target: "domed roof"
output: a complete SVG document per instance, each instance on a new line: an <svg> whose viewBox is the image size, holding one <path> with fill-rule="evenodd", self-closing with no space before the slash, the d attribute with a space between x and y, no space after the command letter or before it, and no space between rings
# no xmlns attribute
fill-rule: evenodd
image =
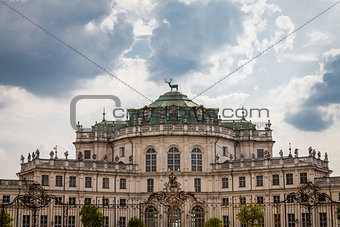
<svg viewBox="0 0 340 227"><path fill-rule="evenodd" d="M189 99L186 95L181 93L181 92L176 91L174 92L170 91L162 95L155 101L151 104L149 105L152 107L162 107L171 105L175 104L174 105L185 107L192 107L199 106L198 104Z"/></svg>

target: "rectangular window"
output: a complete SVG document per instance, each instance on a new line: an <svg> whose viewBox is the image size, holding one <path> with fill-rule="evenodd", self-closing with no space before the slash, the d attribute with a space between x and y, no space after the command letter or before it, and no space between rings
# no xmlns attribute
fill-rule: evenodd
<svg viewBox="0 0 340 227"><path fill-rule="evenodd" d="M281 215L279 214L274 214L274 225L275 227L280 226L281 226Z"/></svg>
<svg viewBox="0 0 340 227"><path fill-rule="evenodd" d="M257 203L259 204L263 204L264 203L264 199L263 196L257 196Z"/></svg>
<svg viewBox="0 0 340 227"><path fill-rule="evenodd" d="M10 195L3 195L3 197L2 202L5 203L10 203Z"/></svg>
<svg viewBox="0 0 340 227"><path fill-rule="evenodd" d="M229 205L229 198L222 198L222 205L226 206Z"/></svg>
<svg viewBox="0 0 340 227"><path fill-rule="evenodd" d="M293 183L293 174L289 173L290 174L286 174L286 184L288 185L292 185Z"/></svg>
<svg viewBox="0 0 340 227"><path fill-rule="evenodd" d="M309 227L309 214L307 213L302 213L302 227Z"/></svg>
<svg viewBox="0 0 340 227"><path fill-rule="evenodd" d="M87 205L91 204L91 198L85 198L84 200L84 204Z"/></svg>
<svg viewBox="0 0 340 227"><path fill-rule="evenodd" d="M109 199L105 198L103 200L103 206L109 206Z"/></svg>
<svg viewBox="0 0 340 227"><path fill-rule="evenodd" d="M109 227L109 217L108 216L104 216L104 220L103 227Z"/></svg>
<svg viewBox="0 0 340 227"><path fill-rule="evenodd" d="M75 227L75 216L68 216L68 227Z"/></svg>
<svg viewBox="0 0 340 227"><path fill-rule="evenodd" d="M228 188L228 178L222 178L222 188Z"/></svg>
<svg viewBox="0 0 340 227"><path fill-rule="evenodd" d="M272 176L272 181L273 185L279 185L279 175L277 174L273 175Z"/></svg>
<svg viewBox="0 0 340 227"><path fill-rule="evenodd" d="M109 178L103 178L102 183L102 188L107 189L109 189Z"/></svg>
<svg viewBox="0 0 340 227"><path fill-rule="evenodd" d="M294 195L288 195L287 198L287 202L289 203L293 203L294 201L294 197L295 199Z"/></svg>
<svg viewBox="0 0 340 227"><path fill-rule="evenodd" d="M56 176L56 181L55 186L62 186L63 185L62 182L62 176Z"/></svg>
<svg viewBox="0 0 340 227"><path fill-rule="evenodd" d="M42 180L41 185L44 186L48 186L49 184L49 176L47 175L42 175Z"/></svg>
<svg viewBox="0 0 340 227"><path fill-rule="evenodd" d="M92 178L90 177L85 177L85 188L91 188L92 186Z"/></svg>
<svg viewBox="0 0 340 227"><path fill-rule="evenodd" d="M40 218L40 227L48 227L47 222L48 222L47 215L41 215Z"/></svg>
<svg viewBox="0 0 340 227"><path fill-rule="evenodd" d="M256 176L256 186L263 186L263 176L262 175L260 176Z"/></svg>
<svg viewBox="0 0 340 227"><path fill-rule="evenodd" d="M61 220L61 216L55 216L55 221L54 226L57 227L61 227L62 225Z"/></svg>
<svg viewBox="0 0 340 227"><path fill-rule="evenodd" d="M120 189L126 189L126 179L124 178L120 178Z"/></svg>
<svg viewBox="0 0 340 227"><path fill-rule="evenodd" d="M224 146L223 147L223 156L227 157L228 155L228 147Z"/></svg>
<svg viewBox="0 0 340 227"><path fill-rule="evenodd" d="M240 200L240 204L246 204L246 197L241 197Z"/></svg>
<svg viewBox="0 0 340 227"><path fill-rule="evenodd" d="M225 215L224 217L223 215L223 227L229 227L229 216Z"/></svg>
<svg viewBox="0 0 340 227"><path fill-rule="evenodd" d="M84 159L91 159L91 150L85 150L84 153Z"/></svg>
<svg viewBox="0 0 340 227"><path fill-rule="evenodd" d="M58 204L62 203L62 197L56 197L55 201L57 205Z"/></svg>
<svg viewBox="0 0 340 227"><path fill-rule="evenodd" d="M153 153L147 153L146 156L146 172L156 172L157 161L157 157L156 153L154 153L155 151L153 150Z"/></svg>
<svg viewBox="0 0 340 227"><path fill-rule="evenodd" d="M264 149L257 149L257 158L264 158Z"/></svg>
<svg viewBox="0 0 340 227"><path fill-rule="evenodd" d="M327 227L327 213L319 213L320 221L320 227Z"/></svg>
<svg viewBox="0 0 340 227"><path fill-rule="evenodd" d="M120 217L119 220L119 227L126 227L126 217Z"/></svg>
<svg viewBox="0 0 340 227"><path fill-rule="evenodd" d="M273 202L276 203L280 203L280 196L278 195L274 195L273 198Z"/></svg>
<svg viewBox="0 0 340 227"><path fill-rule="evenodd" d="M195 178L194 180L194 184L195 192L201 192L201 179L199 178Z"/></svg>
<svg viewBox="0 0 340 227"><path fill-rule="evenodd" d="M23 227L30 227L30 215L23 215Z"/></svg>
<svg viewBox="0 0 340 227"><path fill-rule="evenodd" d="M154 192L154 179L147 179L147 192L150 192L148 193L153 192Z"/></svg>
<svg viewBox="0 0 340 227"><path fill-rule="evenodd" d="M126 199L122 199L121 197L120 202L120 206L126 206Z"/></svg>
<svg viewBox="0 0 340 227"><path fill-rule="evenodd" d="M76 198L74 197L69 197L69 204L71 205L75 205L76 203Z"/></svg>
<svg viewBox="0 0 340 227"><path fill-rule="evenodd" d="M289 215L288 213L288 227L295 227L295 214L294 213L290 213Z"/></svg>
<svg viewBox="0 0 340 227"><path fill-rule="evenodd" d="M239 177L239 187L246 187L245 177Z"/></svg>
<svg viewBox="0 0 340 227"><path fill-rule="evenodd" d="M69 187L76 187L76 177L74 176L70 176L69 179Z"/></svg>
<svg viewBox="0 0 340 227"><path fill-rule="evenodd" d="M120 147L120 157L125 157L125 147Z"/></svg>
<svg viewBox="0 0 340 227"><path fill-rule="evenodd" d="M308 183L307 182L307 173L300 173L300 184Z"/></svg>

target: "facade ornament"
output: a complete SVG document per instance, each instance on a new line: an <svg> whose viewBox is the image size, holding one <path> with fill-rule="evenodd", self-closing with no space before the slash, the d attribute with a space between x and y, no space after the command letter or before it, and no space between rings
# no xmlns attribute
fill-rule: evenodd
<svg viewBox="0 0 340 227"><path fill-rule="evenodd" d="M311 157L313 156L313 151L312 147L309 147L308 150L310 158Z"/></svg>
<svg viewBox="0 0 340 227"><path fill-rule="evenodd" d="M131 154L129 157L129 163L132 164L133 162L133 156Z"/></svg>
<svg viewBox="0 0 340 227"><path fill-rule="evenodd" d="M321 157L321 152L319 151L318 150L317 155L318 159L322 158Z"/></svg>
<svg viewBox="0 0 340 227"><path fill-rule="evenodd" d="M233 161L233 155L230 153L229 157L231 161L232 159Z"/></svg>
<svg viewBox="0 0 340 227"><path fill-rule="evenodd" d="M69 155L68 151L65 151L64 153L66 161L68 159L68 155Z"/></svg>
<svg viewBox="0 0 340 227"><path fill-rule="evenodd" d="M28 153L28 161L31 161L31 155L32 154Z"/></svg>
<svg viewBox="0 0 340 227"><path fill-rule="evenodd" d="M21 163L24 163L25 159L23 155L21 155L21 159L20 157Z"/></svg>
<svg viewBox="0 0 340 227"><path fill-rule="evenodd" d="M243 162L244 156L244 155L245 154L241 153L240 157Z"/></svg>
<svg viewBox="0 0 340 227"><path fill-rule="evenodd" d="M93 154L92 157L94 160L98 157L97 156L96 154Z"/></svg>
<svg viewBox="0 0 340 227"><path fill-rule="evenodd" d="M83 154L84 153L80 152L78 154L78 160L83 160Z"/></svg>
<svg viewBox="0 0 340 227"><path fill-rule="evenodd" d="M49 155L50 155L50 159L53 159L54 153L52 150Z"/></svg>
<svg viewBox="0 0 340 227"><path fill-rule="evenodd" d="M215 157L215 161L216 163L219 159L219 156L217 154Z"/></svg>
<svg viewBox="0 0 340 227"><path fill-rule="evenodd" d="M36 155L36 159L39 159L40 155L40 151L37 149L35 153Z"/></svg>
<svg viewBox="0 0 340 227"><path fill-rule="evenodd" d="M294 151L295 158L298 158L298 150L297 147Z"/></svg>
<svg viewBox="0 0 340 227"><path fill-rule="evenodd" d="M253 152L251 156L252 156L252 159L255 159L255 154Z"/></svg>
<svg viewBox="0 0 340 227"><path fill-rule="evenodd" d="M117 154L115 157L115 161L118 162L119 160L119 156Z"/></svg>
<svg viewBox="0 0 340 227"><path fill-rule="evenodd" d="M105 154L103 158L104 161L107 161L108 158L106 154Z"/></svg>
<svg viewBox="0 0 340 227"><path fill-rule="evenodd" d="M327 151L324 155L324 161L328 161L328 156Z"/></svg>
<svg viewBox="0 0 340 227"><path fill-rule="evenodd" d="M269 159L270 157L269 153L266 149L264 152L264 157L265 159Z"/></svg>
<svg viewBox="0 0 340 227"><path fill-rule="evenodd" d="M281 149L279 152L280 157L282 158L283 156L283 151Z"/></svg>

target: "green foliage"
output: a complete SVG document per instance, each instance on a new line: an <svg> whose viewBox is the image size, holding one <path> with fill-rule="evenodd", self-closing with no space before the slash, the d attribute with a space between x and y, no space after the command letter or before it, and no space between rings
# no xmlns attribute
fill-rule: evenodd
<svg viewBox="0 0 340 227"><path fill-rule="evenodd" d="M222 227L223 225L223 221L216 217L214 217L210 218L205 224L205 227Z"/></svg>
<svg viewBox="0 0 340 227"><path fill-rule="evenodd" d="M337 206L336 211L337 214L337 218L340 222L340 206Z"/></svg>
<svg viewBox="0 0 340 227"><path fill-rule="evenodd" d="M260 224L263 219L265 215L265 209L264 207L257 204L249 204L247 205L241 206L240 210L237 214L236 216L239 221L243 224L245 224L250 227L257 227L261 226Z"/></svg>
<svg viewBox="0 0 340 227"><path fill-rule="evenodd" d="M128 227L143 227L145 226L144 222L139 218L137 217L134 217L130 218L130 219L128 223Z"/></svg>
<svg viewBox="0 0 340 227"><path fill-rule="evenodd" d="M80 213L81 217L81 221L84 227L101 227L103 224L103 213L99 210L97 206L91 204L89 205L85 205L81 208Z"/></svg>
<svg viewBox="0 0 340 227"><path fill-rule="evenodd" d="M1 209L0 212L0 223L3 223L3 226L6 227L12 227L12 224L11 223L13 220L7 210L3 210L0 208Z"/></svg>

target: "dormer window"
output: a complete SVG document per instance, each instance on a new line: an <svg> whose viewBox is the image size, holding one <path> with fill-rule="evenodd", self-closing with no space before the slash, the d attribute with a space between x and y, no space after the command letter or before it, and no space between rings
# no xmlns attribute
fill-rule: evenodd
<svg viewBox="0 0 340 227"><path fill-rule="evenodd" d="M149 120L150 110L147 108L146 107L143 111L143 120L146 122L150 121Z"/></svg>
<svg viewBox="0 0 340 227"><path fill-rule="evenodd" d="M203 112L202 107L201 107L197 109L196 113L197 117L197 121L202 121L203 119Z"/></svg>
<svg viewBox="0 0 340 227"><path fill-rule="evenodd" d="M169 109L169 119L172 120L177 120L178 118L178 107L176 106L170 106Z"/></svg>

